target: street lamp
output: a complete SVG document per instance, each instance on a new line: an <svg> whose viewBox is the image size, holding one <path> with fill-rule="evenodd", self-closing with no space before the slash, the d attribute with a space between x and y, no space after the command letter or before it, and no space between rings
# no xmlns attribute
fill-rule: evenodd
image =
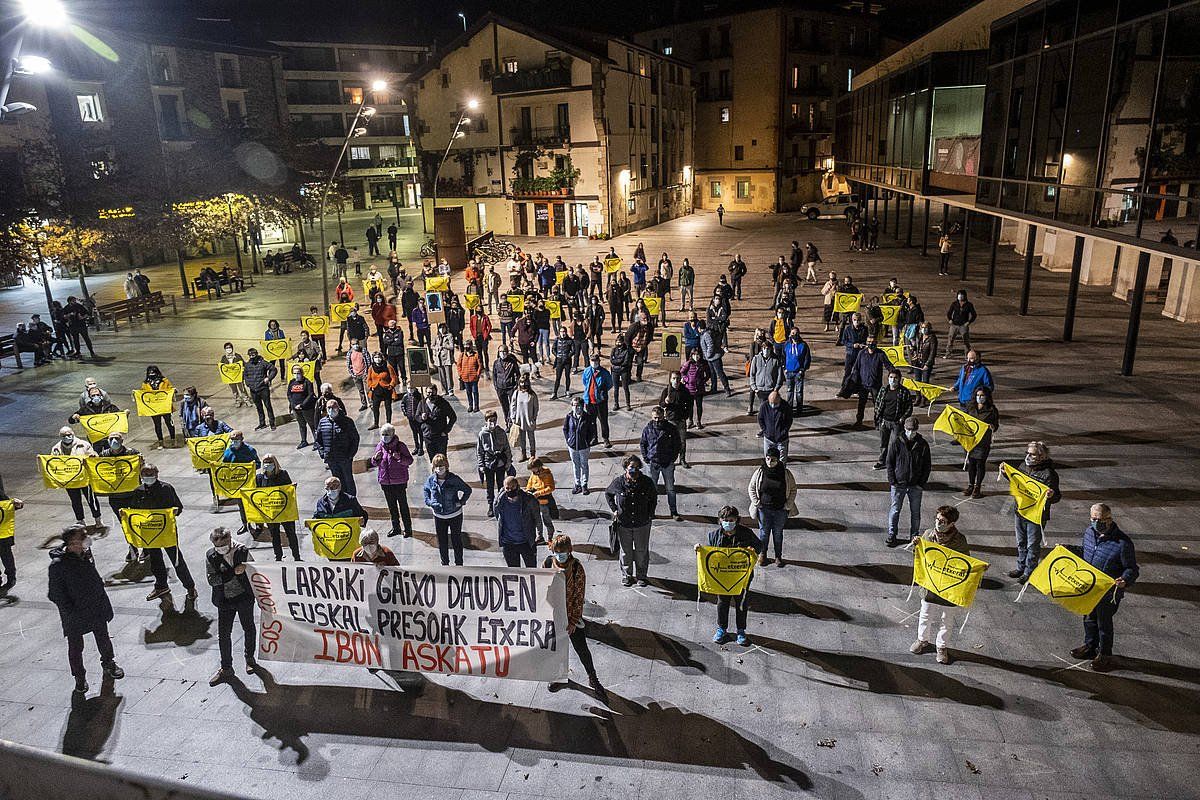
<svg viewBox="0 0 1200 800"><path fill-rule="evenodd" d="M51 69L51 62L44 57L33 55L21 56L24 37L24 30L18 30L11 53L3 61L3 76L0 82L0 118L29 113L38 110L32 104L21 102L6 104L14 75L32 75L43 74ZM22 0L20 15L22 24L36 27L49 28L60 28L66 25L67 19L65 8L59 0Z"/></svg>
<svg viewBox="0 0 1200 800"><path fill-rule="evenodd" d="M330 304L328 266L328 257L326 244L324 212L326 200L336 178L336 174L345 156L351 139L363 135L367 132L366 123L376 112L375 108L365 105L366 100L365 92L354 117L343 140L338 157L320 194L318 213L320 229L320 238L323 291L324 302L327 310ZM371 83L371 88L375 91L387 90L387 81L376 80Z"/></svg>
<svg viewBox="0 0 1200 800"><path fill-rule="evenodd" d="M465 135L462 126L471 124L467 113L479 108L479 101L472 98L467 101L466 108L461 112L452 132L443 155L434 174L433 181L432 205L433 235L435 250L437 245L437 225L436 208L438 192L438 182L441 170L455 141Z"/></svg>
<svg viewBox="0 0 1200 800"><path fill-rule="evenodd" d="M466 15L462 12L458 12L457 16L461 19L463 27L464 33L467 29L467 20Z"/></svg>

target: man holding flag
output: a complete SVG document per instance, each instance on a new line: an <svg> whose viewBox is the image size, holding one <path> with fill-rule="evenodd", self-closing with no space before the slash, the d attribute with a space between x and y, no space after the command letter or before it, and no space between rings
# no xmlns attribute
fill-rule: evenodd
<svg viewBox="0 0 1200 800"><path fill-rule="evenodd" d="M1047 487L1046 497L1041 514L1032 519L1020 513L1020 502L1014 514L1017 551L1017 566L1006 574L1024 583L1038 564L1043 540L1044 529L1050 517L1050 506L1061 499L1058 474L1051 459L1047 445L1041 441L1030 441L1024 460L1017 465L1007 464L1010 470L1014 467L1022 474ZM1002 466L1001 475L1005 472Z"/></svg>
<svg viewBox="0 0 1200 800"><path fill-rule="evenodd" d="M1076 658L1091 659L1091 669L1101 673L1111 669L1114 630L1113 619L1126 589L1138 579L1139 572L1134 545L1128 535L1121 530L1113 520L1110 507L1098 502L1090 508L1090 525L1084 530L1082 538L1082 558L1095 568L1115 579L1115 585L1084 618L1085 641L1083 645L1072 650L1071 655Z"/></svg>

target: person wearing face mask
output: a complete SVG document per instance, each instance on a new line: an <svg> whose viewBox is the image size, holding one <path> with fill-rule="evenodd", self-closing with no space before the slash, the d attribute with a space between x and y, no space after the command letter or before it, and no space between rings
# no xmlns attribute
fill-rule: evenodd
<svg viewBox="0 0 1200 800"><path fill-rule="evenodd" d="M232 396L236 406L240 408L250 403L250 395L244 380L240 382L229 384ZM236 352L232 343L226 342L223 347L223 352L220 361L221 364L244 363L243 357Z"/></svg>
<svg viewBox="0 0 1200 800"><path fill-rule="evenodd" d="M365 352L367 346L367 341L369 334L367 318L360 314L357 303L350 310L344 325L344 330L349 341L352 345L358 343ZM341 338L339 334L339 352L341 348ZM428 326L425 331L428 332Z"/></svg>
<svg viewBox="0 0 1200 800"><path fill-rule="evenodd" d="M90 488L85 486L81 488L69 488L65 490L68 495L78 525L84 525L84 508L85 504L92 514L94 527L101 527L102 523L99 502ZM59 431L59 440L50 448L50 455L63 455L87 458L96 456L96 452L88 442L75 436L71 427L63 426Z"/></svg>
<svg viewBox="0 0 1200 800"><path fill-rule="evenodd" d="M804 391L806 371L811 367L811 349L802 337L799 328L793 327L782 349L784 378L787 388L787 401L795 416L800 416L804 407Z"/></svg>
<svg viewBox="0 0 1200 800"><path fill-rule="evenodd" d="M823 320L825 324L825 332L831 331L833 326L836 322L833 312L835 296L838 291L839 283L838 277L836 273L831 271L821 290L823 301Z"/></svg>
<svg viewBox="0 0 1200 800"><path fill-rule="evenodd" d="M573 485L572 494L588 494L590 448L597 443L596 421L595 414L588 410L580 397L575 397L572 402L572 410L563 421L563 433L565 442L573 468Z"/></svg>
<svg viewBox="0 0 1200 800"><path fill-rule="evenodd" d="M359 563L372 564L378 567L396 567L400 566L397 558L391 549L379 543L379 533L373 529L365 529L360 536L360 547L356 550L351 559L351 563Z"/></svg>
<svg viewBox="0 0 1200 800"><path fill-rule="evenodd" d="M368 460L367 466L377 468L377 476L388 506L392 526L389 536L399 536L402 531L405 538L412 537L412 523L407 497L407 487L410 469L414 459L406 444L397 436L395 427L388 422L380 428L380 440L373 454Z"/></svg>
<svg viewBox="0 0 1200 800"><path fill-rule="evenodd" d="M421 427L421 435L427 455L432 459L435 455L447 453L449 435L457 421L457 414L446 400L438 394L436 386L427 387L424 400L418 411L418 421Z"/></svg>
<svg viewBox="0 0 1200 800"><path fill-rule="evenodd" d="M0 586L0 596L4 596L15 585L17 578L16 566L13 554L13 537L0 538L0 565L3 569L4 581ZM20 498L11 497L5 492L2 478L0 478L0 501L11 501L15 510L24 508L24 503Z"/></svg>
<svg viewBox="0 0 1200 800"><path fill-rule="evenodd" d="M967 293L965 289L959 289L956 299L949 307L946 315L949 325L947 345L944 357L950 358L954 347L955 341L961 337L965 351L971 351L970 326L977 320L977 314L973 305L967 298Z"/></svg>
<svg viewBox="0 0 1200 800"><path fill-rule="evenodd" d="M693 412L693 396L684 383L680 372L672 372L668 377L668 385L660 394L659 405L664 409L666 420L676 427L680 441L679 464L685 468L691 468L686 459L687 445L687 430L690 426L689 420Z"/></svg>
<svg viewBox="0 0 1200 800"><path fill-rule="evenodd" d="M290 360L300 363L313 363L313 383L318 386L321 382L321 366L323 359L321 348L307 331L301 331L301 338ZM284 376L285 372L281 370L279 375Z"/></svg>
<svg viewBox="0 0 1200 800"><path fill-rule="evenodd" d="M421 433L421 426L419 418L424 401L424 397L419 388L409 384L400 398L400 410L409 423L414 442L414 456L420 456L424 454L424 444Z"/></svg>
<svg viewBox="0 0 1200 800"><path fill-rule="evenodd" d="M753 557L759 556L760 550L765 547L749 528L740 524L738 508L731 506L723 506L718 513L718 527L708 534L706 545L712 547L739 548L749 551ZM747 580L746 586L740 595L717 595L717 627L712 639L713 643L722 644L726 640L728 628L730 606L735 607L736 640L739 645L748 646L750 642L747 632L749 601L749 588L752 577ZM697 544L695 549L699 550L701 545Z"/></svg>
<svg viewBox="0 0 1200 800"><path fill-rule="evenodd" d="M463 387L467 402L467 412L479 412L479 401L478 382L484 368L479 355L472 340L467 340L462 351L457 358L455 363L460 383Z"/></svg>
<svg viewBox="0 0 1200 800"><path fill-rule="evenodd" d="M922 587L922 597L917 628L917 638L909 649L915 656L927 653L931 647L936 647L936 659L939 664L947 665L951 663L949 652L949 640L961 608ZM958 510L951 506L942 506L937 509L934 528L924 532L922 538L938 545L970 556L967 539L956 526L959 516ZM937 630L934 643L929 642L935 626Z"/></svg>
<svg viewBox="0 0 1200 800"><path fill-rule="evenodd" d="M308 439L309 431L315 432L316 427L315 412L317 400L313 383L304 376L302 368L297 365L292 368L292 377L286 388L288 404L293 414L300 436L300 441L296 449L304 449L310 446Z"/></svg>
<svg viewBox="0 0 1200 800"><path fill-rule="evenodd" d="M931 473L931 455L928 443L919 432L919 421L910 415L903 423L903 434L893 438L888 448L885 459L890 490L890 502L886 546L892 549L902 543L897 537L899 519L905 500L909 503L910 525L910 540L919 536L922 497Z"/></svg>
<svg viewBox="0 0 1200 800"><path fill-rule="evenodd" d="M512 406L510 416L516 431L517 445L521 451L521 460L525 461L537 455L536 430L540 408L538 395L532 387L528 376L522 376L518 390L513 395L511 402Z"/></svg>
<svg viewBox="0 0 1200 800"><path fill-rule="evenodd" d="M346 358L346 365L349 378L357 389L360 396L360 411L367 409L368 403L366 382L367 372L371 362L371 357L362 344L354 341Z"/></svg>
<svg viewBox="0 0 1200 800"><path fill-rule="evenodd" d="M520 366L516 358L509 351L508 347L502 344L492 365L492 381L499 405L507 426L511 426L511 395L517 388L520 375Z"/></svg>
<svg viewBox="0 0 1200 800"><path fill-rule="evenodd" d="M386 422L392 422L392 400L399 382L399 377L390 365L385 360L382 353L375 353L366 373L366 380L373 417L373 424L367 429L372 430L378 429L380 420L380 407L384 409Z"/></svg>
<svg viewBox="0 0 1200 800"><path fill-rule="evenodd" d="M260 466L261 462L256 450L245 442L243 431L236 430L231 431L228 445L222 456L222 461L226 463L253 463L256 468Z"/></svg>
<svg viewBox="0 0 1200 800"><path fill-rule="evenodd" d="M844 369L843 380L847 379L850 375L858 355L861 350L865 349L868 332L867 328L858 312L853 312L840 329L837 344L844 346Z"/></svg>
<svg viewBox="0 0 1200 800"><path fill-rule="evenodd" d="M537 499L530 493L521 489L516 476L509 476L504 479L502 493L495 499L489 514L496 518L498 539L507 567L536 567L536 532L540 513Z"/></svg>
<svg viewBox="0 0 1200 800"><path fill-rule="evenodd" d="M570 380L572 372L572 362L576 357L576 343L567 327L563 326L559 330L552 348L555 377L552 399L558 399L560 386L562 386L564 396L570 397Z"/></svg>
<svg viewBox="0 0 1200 800"><path fill-rule="evenodd" d="M295 520L280 523L267 523L266 527L269 532L276 561L283 561L282 535L286 535L294 561L301 561ZM289 473L281 467L277 458L272 454L267 454L262 457L261 469L257 471L255 478L255 487L272 487L294 485Z"/></svg>
<svg viewBox="0 0 1200 800"><path fill-rule="evenodd" d="M360 435L355 423L335 401L326 401L323 406L319 401L317 409L324 409L323 417L319 420L314 438L314 445L317 452L326 464L332 476L337 478L350 494L357 494L353 473L353 464L360 442Z"/></svg>
<svg viewBox="0 0 1200 800"><path fill-rule="evenodd" d="M760 344L750 363L749 370L749 404L747 416L755 416L755 401L764 402L767 396L777 389L783 382L783 371L782 364L770 343L765 339Z"/></svg>
<svg viewBox="0 0 1200 800"><path fill-rule="evenodd" d="M477 435L476 448L477 471L481 482L485 487L487 495L488 517L492 516L497 488L501 486L508 471L512 464L512 448L507 433L499 427L497 413L493 410L485 412L483 426Z"/></svg>
<svg viewBox="0 0 1200 800"><path fill-rule="evenodd" d="M186 601L194 601L198 595L193 579L181 549L177 546L146 549L155 583L146 600L151 601L170 594L165 558L170 561L181 584L187 589ZM176 519L182 514L184 507L173 485L159 480L159 471L155 465L143 463L140 475L140 483L129 502L127 507L138 509L173 509Z"/></svg>
<svg viewBox="0 0 1200 800"><path fill-rule="evenodd" d="M876 392L874 400L874 424L880 435L880 448L878 460L872 467L876 470L884 470L889 447L893 439L899 435L903 422L911 417L914 404L914 397L912 392L901 384L901 372L893 367L888 374L886 384Z"/></svg>
<svg viewBox="0 0 1200 800"><path fill-rule="evenodd" d="M195 386L189 386L185 388L183 397L181 401L179 411L181 426L185 433L198 425L201 412L207 405Z"/></svg>
<svg viewBox="0 0 1200 800"><path fill-rule="evenodd" d="M139 451L126 445L124 433L115 431L110 433L102 443L98 443L98 456L103 457L115 457L140 455ZM111 510L116 520L116 527L120 528L120 510L128 505L133 497L133 492L108 494L108 500ZM125 561L130 562L144 560L146 555L130 544ZM139 471L143 462L139 458L138 463Z"/></svg>
<svg viewBox="0 0 1200 800"><path fill-rule="evenodd" d="M917 329L917 338L907 341L904 349L906 360L909 362L913 379L920 382L930 382L937 356L938 342L931 323L922 320Z"/></svg>
<svg viewBox="0 0 1200 800"><path fill-rule="evenodd" d="M217 527L210 534L211 547L206 554L206 577L212 591L211 599L218 612L218 630L220 665L208 682L211 687L233 679L235 673L232 667L232 630L235 619L240 623L243 633L243 647L246 674L254 674L257 669L255 658L256 634L254 615L255 599L245 565L255 559L246 546L233 542L229 531L223 527Z"/></svg>
<svg viewBox="0 0 1200 800"><path fill-rule="evenodd" d="M623 574L622 583L626 587L634 585L635 576L639 586L648 586L647 576L649 560L649 539L657 502L657 484L642 472L643 461L637 456L630 454L622 461L623 473L614 478L605 491L605 499L613 515L610 532L610 551L619 552L621 570Z"/></svg>
<svg viewBox="0 0 1200 800"><path fill-rule="evenodd" d="M1045 528L1051 515L1051 506L1061 499L1059 477L1053 461L1049 456L1049 449L1043 441L1032 441L1027 444L1025 458L1019 463L1007 462L1010 467L1049 487L1050 492L1040 523L1032 522L1013 510L1017 549L1017 565L1006 574L1024 583L1039 563ZM1003 480L1003 474L998 471L997 480Z"/></svg>
<svg viewBox="0 0 1200 800"><path fill-rule="evenodd" d="M173 399L174 393L172 384L162 373L157 365L149 365L146 369L145 379L142 385L142 390L159 390L171 392ZM164 422L172 441L177 437L171 413L153 415L151 418L160 447L164 446L163 427Z"/></svg>
<svg viewBox="0 0 1200 800"><path fill-rule="evenodd" d="M271 401L271 383L280 374L273 363L263 358L255 347L247 350L249 358L244 367L244 379L259 418L256 430L262 430L269 426L272 431L276 429L275 418Z"/></svg>
<svg viewBox="0 0 1200 800"><path fill-rule="evenodd" d="M454 341L445 324L439 324L433 344L433 355L432 364L437 369L438 377L442 384L444 395L454 395L454 381L453 370L455 346Z"/></svg>
<svg viewBox="0 0 1200 800"><path fill-rule="evenodd" d="M701 333L699 341L699 348L702 359L706 362L712 381L712 393L718 391L719 385L723 385L727 397L733 397L733 392L723 366L723 358L727 351L722 344L722 332L714 330L708 322L701 320L700 325Z"/></svg>
<svg viewBox="0 0 1200 800"><path fill-rule="evenodd" d="M999 428L999 412L993 402L991 392L985 387L981 386L975 390L974 402L962 410L986 423L986 429L983 437L975 447L967 453L966 466L968 473L968 482L962 493L964 497L980 498L982 482L987 472L987 460L992 445L994 432Z"/></svg>
<svg viewBox="0 0 1200 800"><path fill-rule="evenodd" d="M917 299L916 295L911 292L904 297L903 302L897 316L897 324L893 329L893 344L897 343L896 333L902 334L902 338L905 344L916 338L918 329L925 321L923 310Z"/></svg>
<svg viewBox="0 0 1200 800"><path fill-rule="evenodd" d="M99 387L91 386L80 399L79 409L69 417L68 421L72 423L79 423L82 417L89 416L94 414L113 413L120 411L119 407L115 405Z"/></svg>
<svg viewBox="0 0 1200 800"><path fill-rule="evenodd" d="M884 376L890 374L894 369L887 355L877 348L875 336L868 336L864 348L859 350L848 378L848 386L843 386L843 393L849 388L856 389L858 399L855 426L862 426L868 399L875 400L879 391L885 384Z"/></svg>
<svg viewBox="0 0 1200 800"><path fill-rule="evenodd" d="M363 508L355 495L349 492L343 481L335 477L325 479L323 494L318 498L313 517L317 519L336 518L358 518L361 525L365 526L369 518L368 512Z"/></svg>
<svg viewBox="0 0 1200 800"><path fill-rule="evenodd" d="M567 631L571 644L580 663L584 667L589 685L603 701L606 694L597 676L585 633L586 623L583 617L586 588L586 574L583 564L573 554L573 548L571 538L564 534L556 534L550 542L550 553L542 563L542 568L562 570L566 577Z"/></svg>
<svg viewBox="0 0 1200 800"><path fill-rule="evenodd" d="M752 475L748 487L750 505L749 514L759 522L759 563L765 567L770 561L766 554L768 545L773 541L775 561L778 567L785 566L782 555L783 536L787 518L799 514L795 502L796 486L794 477L780 459L781 453L776 447L767 448L762 467L758 467Z"/></svg>
<svg viewBox="0 0 1200 800"><path fill-rule="evenodd" d="M958 401L960 405L965 407L973 401L975 390L981 386L993 392L995 388L993 379L989 369L982 362L982 358L979 352L975 350L968 350L964 364L960 369L955 383L951 388L958 392Z"/></svg>
<svg viewBox="0 0 1200 800"><path fill-rule="evenodd" d="M396 374L403 380L407 381L407 367L405 363L405 337L403 331L398 325L397 319L390 319L380 334L380 349L388 363Z"/></svg>
<svg viewBox="0 0 1200 800"><path fill-rule="evenodd" d="M102 669L106 679L122 679L125 673L116 662L114 651L107 624L113 619L113 609L106 592L104 582L97 570L91 551L91 538L83 526L72 526L62 532L62 546L49 550L50 564L48 571L48 598L58 609L63 630L68 646L68 659L75 682L75 692L87 693L86 670L83 661L84 636L89 633L93 635L99 652Z"/></svg>
<svg viewBox="0 0 1200 800"><path fill-rule="evenodd" d="M642 431L640 439L640 445L642 457L648 469L650 479L656 486L661 476L666 492L670 514L677 521L684 520L677 510L677 494L675 484L675 462L682 452L681 435L676 425L666 419L664 407L656 405L652 411L652 418Z"/></svg>
<svg viewBox="0 0 1200 800"><path fill-rule="evenodd" d="M555 533L554 520L559 516L557 504L553 495L556 486L553 474L540 458L531 458L527 464L529 475L526 482L525 491L531 494L538 502L538 514L535 520L536 526L536 545L547 545L547 537L552 537Z"/></svg>
<svg viewBox="0 0 1200 800"><path fill-rule="evenodd" d="M684 361L690 360L693 353L699 350L700 337L702 332L699 323L699 316L693 311L690 315L689 319L685 322L682 328L682 339L684 351Z"/></svg>
<svg viewBox="0 0 1200 800"><path fill-rule="evenodd" d="M232 428L226 423L217 419L215 414L215 410L210 406L206 406L201 412L199 422L195 428L188 432L191 437L198 437L222 434L232 432Z"/></svg>
<svg viewBox="0 0 1200 800"><path fill-rule="evenodd" d="M609 393L614 388L614 373L602 366L599 353L594 351L590 356L590 362L581 375L581 396L589 413L598 420L601 437L606 448L611 446L609 420ZM621 375L625 388L627 407L629 407L629 391L628 386L631 367L631 362L627 360ZM614 346L610 356L616 370L618 349L627 344L618 337L618 344ZM621 354L632 357L632 349L625 347ZM619 392L616 396L619 408Z"/></svg>
<svg viewBox="0 0 1200 800"><path fill-rule="evenodd" d="M681 384L687 391L691 401L688 408L687 428L696 427L703 430L703 401L708 389L709 369L698 350L691 353L682 365L679 373Z"/></svg>
<svg viewBox="0 0 1200 800"><path fill-rule="evenodd" d="M1114 631L1113 619L1127 588L1135 583L1140 573L1133 541L1113 520L1111 509L1106 503L1095 503L1090 510L1090 525L1083 530L1081 547L1072 549L1092 566L1115 580L1115 585L1109 592L1084 619L1084 644L1069 651L1073 657L1079 659L1091 659L1091 669L1098 672L1108 672L1112 667Z"/></svg>
<svg viewBox="0 0 1200 800"><path fill-rule="evenodd" d="M455 566L463 566L463 544L462 539L463 509L473 490L457 475L449 470L448 461L445 454L438 454L431 459L432 472L423 485L423 495L424 503L434 515L440 560L443 566L449 565L449 552L453 548Z"/></svg>

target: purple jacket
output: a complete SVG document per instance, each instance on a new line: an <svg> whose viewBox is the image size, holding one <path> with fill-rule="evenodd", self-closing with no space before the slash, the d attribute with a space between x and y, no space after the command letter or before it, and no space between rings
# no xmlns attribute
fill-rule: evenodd
<svg viewBox="0 0 1200 800"><path fill-rule="evenodd" d="M703 394L703 388L707 383L709 376L709 371L706 364L702 361L697 363L689 361L682 366L681 371L681 378L684 385L694 396L698 394Z"/></svg>
<svg viewBox="0 0 1200 800"><path fill-rule="evenodd" d="M377 467L378 471L377 476L380 484L391 485L407 484L409 477L409 468L414 459L405 443L397 435L389 445L380 440L374 453L370 460L370 464Z"/></svg>

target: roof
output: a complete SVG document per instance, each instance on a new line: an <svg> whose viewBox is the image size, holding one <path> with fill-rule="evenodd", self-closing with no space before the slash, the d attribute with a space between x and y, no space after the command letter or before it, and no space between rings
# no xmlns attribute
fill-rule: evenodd
<svg viewBox="0 0 1200 800"><path fill-rule="evenodd" d="M679 12L674 19L647 26L646 31L662 30L701 21L726 18L769 10L780 10L786 12L806 11L845 17L866 17L873 20L877 19L876 15L848 9L845 0L738 0L729 3L713 2L686 3L679 6Z"/></svg>

